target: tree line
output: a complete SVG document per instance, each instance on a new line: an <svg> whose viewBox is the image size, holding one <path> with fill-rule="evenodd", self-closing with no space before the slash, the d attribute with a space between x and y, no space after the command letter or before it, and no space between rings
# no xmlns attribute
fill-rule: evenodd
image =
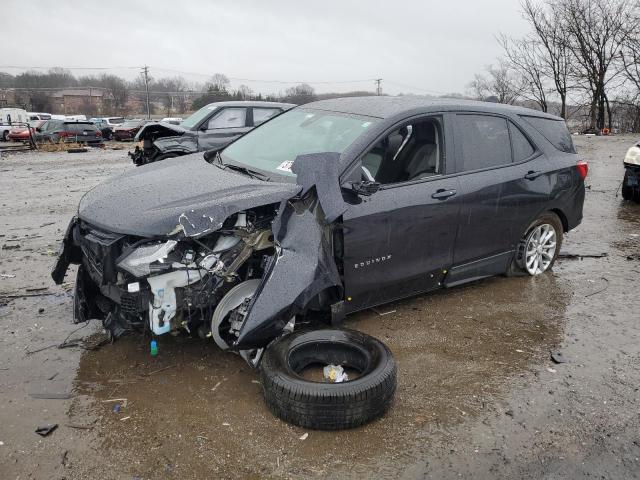
<svg viewBox="0 0 640 480"><path fill-rule="evenodd" d="M555 113L564 118L582 119L587 131L612 130L617 124L627 130L640 131L640 30L637 25L640 18L640 2L636 0L521 0L522 16L529 25L529 32L522 37L516 38L499 35L497 39L504 53L495 65L488 66L483 74L476 75L470 86L471 95L480 99L489 99L508 104L528 102L543 111Z"/></svg>
<svg viewBox="0 0 640 480"><path fill-rule="evenodd" d="M130 81L116 75L107 73L91 76L74 76L69 70L59 67L53 67L46 72L28 71L14 76L0 71L0 89L13 89L15 93L15 104L33 111L55 111L51 94L57 90L73 88L93 88L100 89L107 95L106 114L122 115L142 113L140 105L146 96L147 85L142 75ZM254 92L251 88L243 84L233 89L228 78L225 74L216 73L203 83L190 82L181 76L176 76L156 78L148 77L148 87L152 113L162 113L168 116L196 110L209 103L222 101L241 100L254 100L275 101L302 104L318 99L313 87L304 83L290 87L282 92L266 95ZM132 104L132 100L137 100L138 104ZM91 108L88 102L86 108ZM331 96L325 94L320 97ZM81 113L95 113L89 111Z"/></svg>

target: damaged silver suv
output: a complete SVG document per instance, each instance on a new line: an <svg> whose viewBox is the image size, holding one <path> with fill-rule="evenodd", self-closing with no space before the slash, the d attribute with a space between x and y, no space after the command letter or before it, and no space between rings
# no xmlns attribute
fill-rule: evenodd
<svg viewBox="0 0 640 480"><path fill-rule="evenodd" d="M560 250L563 233L577 226L582 218L586 164L579 161L563 120L533 110L488 103L384 97L364 97L319 101L289 111L270 120L223 149L166 160L139 168L104 182L85 195L67 231L52 276L60 284L70 264L79 264L73 308L76 322L99 319L114 338L133 331L158 336L178 329L212 338L220 348L238 352L253 366L260 364L268 406L282 418L307 427L340 428L359 425L386 411L395 390L395 364L384 344L357 332L332 328L309 330L307 320L312 317L336 325L352 312L424 292L498 274L538 275L551 268ZM300 372L312 363L339 364L355 370L357 378L340 384L306 381Z"/></svg>

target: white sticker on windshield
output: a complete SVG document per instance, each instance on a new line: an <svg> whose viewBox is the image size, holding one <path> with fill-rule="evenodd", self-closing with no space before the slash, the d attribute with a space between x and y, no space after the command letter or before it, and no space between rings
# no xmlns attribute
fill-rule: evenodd
<svg viewBox="0 0 640 480"><path fill-rule="evenodd" d="M289 172L291 173L292 172L291 168L293 165L294 161L284 161L276 168L279 170Z"/></svg>

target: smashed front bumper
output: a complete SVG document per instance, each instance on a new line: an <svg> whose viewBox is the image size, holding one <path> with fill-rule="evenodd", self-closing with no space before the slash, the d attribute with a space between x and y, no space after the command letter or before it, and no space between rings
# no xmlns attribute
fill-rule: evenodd
<svg viewBox="0 0 640 480"><path fill-rule="evenodd" d="M116 337L132 330L144 329L145 320L152 297L149 287L142 286L134 290L125 281L123 275L118 273L115 267L117 259L122 255L124 235L110 233L93 228L74 217L67 228L59 253L52 270L52 277L56 284L61 284L71 263L79 265L74 292L74 323L80 323L92 319L100 319L108 330Z"/></svg>

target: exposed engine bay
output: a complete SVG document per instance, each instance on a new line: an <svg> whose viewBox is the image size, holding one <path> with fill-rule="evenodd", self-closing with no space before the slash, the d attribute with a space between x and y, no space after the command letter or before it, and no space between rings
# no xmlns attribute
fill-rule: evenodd
<svg viewBox="0 0 640 480"><path fill-rule="evenodd" d="M200 239L148 241L125 235L115 235L103 232L81 221L77 222L73 229L74 243L80 246L83 260L79 274L83 280L78 286L75 316L78 322L91 318L101 318L106 329L115 337L131 332L143 332L149 329L155 336L184 329L204 337L211 335L220 348L227 349L237 337L248 305L263 275L267 262L275 253L271 223L275 215L275 206L266 206L252 211L239 213L228 219L220 230Z"/></svg>

